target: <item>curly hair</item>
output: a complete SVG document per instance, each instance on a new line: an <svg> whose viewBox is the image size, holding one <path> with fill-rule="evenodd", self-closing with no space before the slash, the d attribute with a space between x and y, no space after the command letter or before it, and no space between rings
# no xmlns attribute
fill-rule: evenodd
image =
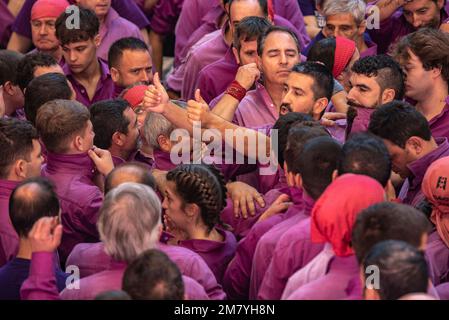
<svg viewBox="0 0 449 320"><path fill-rule="evenodd" d="M194 204L198 205L201 211L201 216L204 223L207 226L209 234L216 225L223 225L220 219L220 214L226 205L226 195L227 191L222 173L212 166L201 164L183 164L168 172L167 177L167 181L175 182L176 188L176 193L183 199L183 209L186 204Z"/></svg>

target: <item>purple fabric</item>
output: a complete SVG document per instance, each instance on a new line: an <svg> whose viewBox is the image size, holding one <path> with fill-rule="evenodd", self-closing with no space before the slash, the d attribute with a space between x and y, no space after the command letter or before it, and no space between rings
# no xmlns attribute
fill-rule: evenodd
<svg viewBox="0 0 449 320"><path fill-rule="evenodd" d="M173 169L177 166L171 162L170 156L170 153L157 149L156 148L153 152L154 159L153 168L159 170L164 171L168 171Z"/></svg>
<svg viewBox="0 0 449 320"><path fill-rule="evenodd" d="M224 300L226 296L221 287L216 281L215 277L207 265L201 257L193 251L181 247L166 245L159 242L158 249L167 254L170 259L177 264L182 274L197 281L204 289L210 299L219 300ZM78 244L73 250L67 260L66 266L77 265L80 271L80 277L83 278L106 270L113 259L105 253L103 242L96 243L86 243Z"/></svg>
<svg viewBox="0 0 449 320"><path fill-rule="evenodd" d="M158 2L154 9L154 13L151 19L150 24L150 28L155 32L159 34L164 35L174 33L175 27L183 5L184 0L166 0L164 1L158 1Z"/></svg>
<svg viewBox="0 0 449 320"><path fill-rule="evenodd" d="M286 20L289 21L294 29L292 28L296 33L300 42L302 48L308 45L310 41L306 28L304 21L304 17L297 0L273 0L273 4L275 15L274 21L275 25L281 25L276 23L276 15L281 17ZM291 28L291 26L285 25L286 26Z"/></svg>
<svg viewBox="0 0 449 320"><path fill-rule="evenodd" d="M315 201L304 192L302 194L302 198L297 199L293 197L293 204L284 215L284 220L272 228L262 236L258 243L254 254L252 266L250 286L250 299L254 299L259 298L258 293L265 275L273 256L276 245L281 237L293 226L309 217Z"/></svg>
<svg viewBox="0 0 449 320"><path fill-rule="evenodd" d="M222 242L207 240L201 240L195 239L180 241L178 245L194 251L200 255L208 265L214 274L219 284L222 283L224 273L226 268L233 257L234 257L237 245L236 237L231 232L222 230L217 228L217 231L225 238Z"/></svg>
<svg viewBox="0 0 449 320"><path fill-rule="evenodd" d="M107 63L99 58L100 67L101 71L101 76L97 86L95 94L91 101L89 97L86 90L83 85L78 82L74 77L70 69L68 64L64 63L62 68L67 78L71 83L76 93L76 100L78 101L87 107L99 101L111 99L115 96L115 86L112 80Z"/></svg>
<svg viewBox="0 0 449 320"><path fill-rule="evenodd" d="M111 46L114 42L122 38L129 37L134 37L143 40L143 37L138 27L133 23L119 16L119 15L112 7L108 13L103 24L101 26L99 32L101 39L100 45L97 49L97 56L105 61L109 60L108 59L108 53Z"/></svg>
<svg viewBox="0 0 449 320"><path fill-rule="evenodd" d="M311 242L311 220L307 218L294 225L281 236L275 248L274 253L265 275L257 297L264 300L275 299L280 299L288 280L296 271L301 269L317 255L322 251L324 245Z"/></svg>
<svg viewBox="0 0 449 320"><path fill-rule="evenodd" d="M449 155L449 144L447 138L435 138L438 145L438 148L421 158L407 165L407 166L411 173L411 176L406 179L401 189L398 197L404 204L408 204L416 207L425 197L421 190L421 184L425 173L427 169L434 161L438 159Z"/></svg>
<svg viewBox="0 0 449 320"><path fill-rule="evenodd" d="M377 55L378 51L378 47L377 44L372 41L370 40L372 39L366 39L366 36L365 38L365 42L368 47L369 48L365 50L360 53L360 58L363 58L369 56L373 56Z"/></svg>
<svg viewBox="0 0 449 320"><path fill-rule="evenodd" d="M299 5L302 12L304 16L315 16L315 11L316 9L314 0L298 0Z"/></svg>
<svg viewBox="0 0 449 320"><path fill-rule="evenodd" d="M301 287L290 296L288 300L339 300L346 299L348 296L347 289L351 281L354 277L359 275L359 266L357 261L355 255L347 257L339 257L335 256L331 261L329 265L329 269L326 275Z"/></svg>
<svg viewBox="0 0 449 320"><path fill-rule="evenodd" d="M122 164L129 162L134 162L132 161L138 162L147 166L150 170L153 166L154 162L152 158L147 157L140 152L141 151L137 151L130 155L129 160L125 160L117 156L112 156L113 164L114 162L114 167L116 167Z"/></svg>
<svg viewBox="0 0 449 320"><path fill-rule="evenodd" d="M439 285L435 288L441 300L449 300L449 283L446 283Z"/></svg>
<svg viewBox="0 0 449 320"><path fill-rule="evenodd" d="M429 125L433 136L435 138L443 137L449 139L449 125L448 127L449 119L449 95L446 99L446 103L445 106L440 114L429 121Z"/></svg>
<svg viewBox="0 0 449 320"><path fill-rule="evenodd" d="M63 233L62 240L59 250L61 261L64 263L70 252L76 244L89 242L90 243L99 241L99 235L96 226L98 216L98 212L103 202L103 195L99 188L92 181L94 173L94 163L86 153L74 155L61 155L48 152L47 161L42 170L42 175L52 181L55 185L61 208L61 219L63 227Z"/></svg>
<svg viewBox="0 0 449 320"><path fill-rule="evenodd" d="M237 247L235 258L230 263L225 273L223 283L224 290L227 294L229 299L248 299L249 295L251 270L255 251L258 242L263 235L276 225L286 219L286 213L276 215L253 225L247 236L240 241ZM294 188L287 188L280 191L283 193L289 194L294 201L302 198L302 191ZM297 194L293 198L292 194Z"/></svg>
<svg viewBox="0 0 449 320"><path fill-rule="evenodd" d="M19 238L11 222L9 215L9 199L12 192L19 183L15 181L0 180L0 267L4 265L9 261L15 257L17 253L19 244Z"/></svg>
<svg viewBox="0 0 449 320"><path fill-rule="evenodd" d="M436 286L442 283L449 281L449 249L441 239L437 231L433 231L429 236L426 247L425 252L429 267L429 272L432 283Z"/></svg>
<svg viewBox="0 0 449 320"><path fill-rule="evenodd" d="M133 0L112 0L111 5L118 13L122 17L132 22L137 25L140 30L149 26L149 22L148 20ZM26 0L13 25L12 28L13 31L27 38L31 39L31 28L30 23L31 13L31 9L34 4L37 0ZM75 2L69 0L69 2Z"/></svg>
<svg viewBox="0 0 449 320"><path fill-rule="evenodd" d="M363 132L367 131L372 113L377 109L374 108L356 108L357 112L357 115L354 120L352 124L351 131L347 134L354 133Z"/></svg>
<svg viewBox="0 0 449 320"><path fill-rule="evenodd" d="M15 18L14 17L9 10L6 2L2 1L0 1L0 22L1 20L0 29L0 48L6 48L11 34L11 27L13 23Z"/></svg>

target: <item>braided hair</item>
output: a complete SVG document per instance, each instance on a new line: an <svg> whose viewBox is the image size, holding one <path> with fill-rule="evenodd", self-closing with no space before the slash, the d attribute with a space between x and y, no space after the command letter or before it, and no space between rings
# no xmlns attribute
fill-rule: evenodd
<svg viewBox="0 0 449 320"><path fill-rule="evenodd" d="M226 205L226 195L227 191L222 173L212 166L201 164L182 164L167 173L167 181L171 181L175 183L177 192L183 200L183 209L186 203L198 205L201 211L201 216L204 223L207 226L209 234L216 225L224 225L220 219L220 214Z"/></svg>

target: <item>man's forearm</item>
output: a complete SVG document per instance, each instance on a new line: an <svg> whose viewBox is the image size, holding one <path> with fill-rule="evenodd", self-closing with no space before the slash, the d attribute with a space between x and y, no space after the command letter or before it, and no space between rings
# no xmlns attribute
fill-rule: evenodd
<svg viewBox="0 0 449 320"><path fill-rule="evenodd" d="M380 15L379 17L381 22L387 19L397 11L403 4L407 2L406 0L381 0L377 1L374 1L373 4L379 9ZM367 12L368 14L369 12L369 8L368 8Z"/></svg>
<svg viewBox="0 0 449 320"><path fill-rule="evenodd" d="M228 94L224 94L212 110L212 112L227 121L232 121L239 104L239 101L235 98Z"/></svg>
<svg viewBox="0 0 449 320"><path fill-rule="evenodd" d="M163 74L162 76L163 56L163 44L162 35L159 34L151 30L149 34L149 40L152 50L153 63L157 72L158 72L162 80Z"/></svg>

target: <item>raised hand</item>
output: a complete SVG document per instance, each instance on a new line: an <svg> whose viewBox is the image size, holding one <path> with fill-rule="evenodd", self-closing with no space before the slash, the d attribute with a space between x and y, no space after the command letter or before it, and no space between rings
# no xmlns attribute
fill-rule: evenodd
<svg viewBox="0 0 449 320"><path fill-rule="evenodd" d="M257 79L259 79L260 75L260 71L257 66L256 63L249 63L251 64L244 65L240 67L239 68L236 75L235 80L243 87L248 91L253 85Z"/></svg>
<svg viewBox="0 0 449 320"><path fill-rule="evenodd" d="M94 163L97 169L101 174L105 176L109 174L114 168L114 166L110 152L107 150L101 149L94 146L93 149L88 151L88 154Z"/></svg>
<svg viewBox="0 0 449 320"><path fill-rule="evenodd" d="M260 216L258 221L262 221L271 217L277 214L284 212L291 206L292 202L288 202L290 201L290 197L286 194L281 194L272 204L264 213Z"/></svg>
<svg viewBox="0 0 449 320"><path fill-rule="evenodd" d="M227 184L228 196L233 200L234 214L237 219L241 210L243 218L246 219L248 218L248 211L251 216L254 216L256 213L254 202L256 200L260 207L265 207L265 203L263 198L259 192L254 188L245 183L241 182L231 182Z"/></svg>
<svg viewBox="0 0 449 320"><path fill-rule="evenodd" d="M189 100L187 104L187 111L188 121L192 124L195 122L202 122L202 127L203 127L207 124L209 112L210 112L209 107L202 97L201 96L200 91L198 88L195 92L195 100Z"/></svg>
<svg viewBox="0 0 449 320"><path fill-rule="evenodd" d="M30 241L32 252L53 252L57 249L61 242L63 228L59 221L59 217L43 217L38 220L33 226L28 236L28 238Z"/></svg>
<svg viewBox="0 0 449 320"><path fill-rule="evenodd" d="M144 96L142 108L147 111L158 113L163 113L165 109L165 104L167 104L170 100L168 95L160 80L158 72L153 76L153 84L149 86L147 91L146 91Z"/></svg>

